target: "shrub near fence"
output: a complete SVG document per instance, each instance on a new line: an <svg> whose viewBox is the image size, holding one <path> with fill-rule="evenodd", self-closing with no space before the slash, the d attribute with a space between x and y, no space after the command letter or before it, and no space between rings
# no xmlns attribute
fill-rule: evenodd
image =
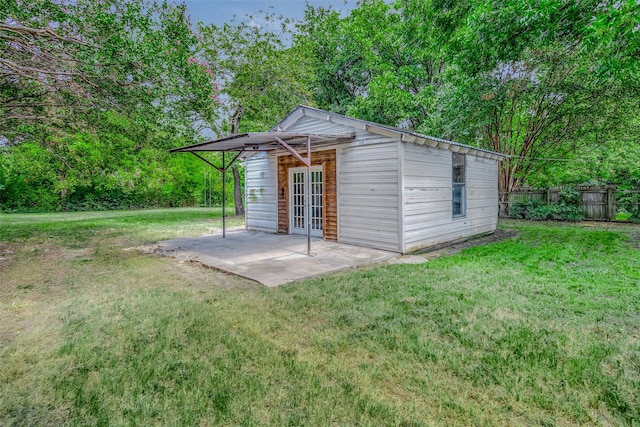
<svg viewBox="0 0 640 427"><path fill-rule="evenodd" d="M621 190L619 189L616 196L616 201L617 211L620 213L626 213L628 216L627 220L636 223L640 223L640 189L625 189Z"/></svg>
<svg viewBox="0 0 640 427"><path fill-rule="evenodd" d="M517 189L510 192L500 192L500 216L517 218L536 219L580 220L584 219L598 221L612 221L617 219L618 213L626 213L629 221L640 221L640 189L617 190L616 186L601 186L584 185L575 187L556 187L544 189L535 189L529 188ZM566 206L576 206L580 214L578 218L575 213L566 210Z"/></svg>

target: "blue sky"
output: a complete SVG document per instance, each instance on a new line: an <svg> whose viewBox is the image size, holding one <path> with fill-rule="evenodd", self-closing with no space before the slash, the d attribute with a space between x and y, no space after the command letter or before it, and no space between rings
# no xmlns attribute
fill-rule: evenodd
<svg viewBox="0 0 640 427"><path fill-rule="evenodd" d="M292 18L302 18L304 14L305 4L305 0L269 0L265 1L247 0L187 0L185 1L193 22L200 20L206 24L213 23L217 25L221 25L231 20L234 14L241 18L245 15L255 13L261 10L270 12ZM346 12L355 6L356 0L313 0L309 0L310 5L318 7L319 6L326 7L331 6L336 10Z"/></svg>

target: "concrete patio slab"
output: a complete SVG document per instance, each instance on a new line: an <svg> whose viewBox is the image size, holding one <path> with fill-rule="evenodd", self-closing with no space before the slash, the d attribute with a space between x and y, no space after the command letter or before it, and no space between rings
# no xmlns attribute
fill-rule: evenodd
<svg viewBox="0 0 640 427"><path fill-rule="evenodd" d="M289 235L280 235L243 230L229 231L224 239L219 234L193 238L179 238L159 243L153 252L187 261L194 261L210 267L251 279L270 287L298 280L331 273L347 269L386 262L416 262L415 257L403 257L396 253L381 250L366 248L312 238L311 248L312 256L307 255L307 236Z"/></svg>

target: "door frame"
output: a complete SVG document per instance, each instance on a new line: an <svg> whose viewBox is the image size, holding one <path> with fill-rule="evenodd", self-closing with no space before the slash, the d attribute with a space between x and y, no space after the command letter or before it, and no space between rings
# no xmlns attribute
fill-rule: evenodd
<svg viewBox="0 0 640 427"><path fill-rule="evenodd" d="M288 209L289 223L289 234L294 234L307 235L306 231L311 222L309 217L308 219L309 210L305 204L304 212L305 226L303 229L294 227L294 211L293 213L294 196L293 173L303 173L304 181L303 187L305 192L309 189L313 192L313 185L307 185L307 166L302 166L300 167L292 167L288 168L288 184L289 190L287 211ZM320 196L322 203L322 211L321 230L311 230L311 236L324 238L324 182L325 176L323 165L313 165L310 169L311 174L318 171L322 172L322 184L323 182L322 192ZM310 193L309 198L305 197L305 202L308 200L310 204L312 195Z"/></svg>

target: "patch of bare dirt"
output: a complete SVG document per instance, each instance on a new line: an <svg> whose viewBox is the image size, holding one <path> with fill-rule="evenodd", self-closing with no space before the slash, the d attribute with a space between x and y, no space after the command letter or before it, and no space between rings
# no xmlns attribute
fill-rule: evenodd
<svg viewBox="0 0 640 427"><path fill-rule="evenodd" d="M0 310L0 347L7 345L21 335L29 334L41 329L50 329L53 324L61 325L59 313L59 301L48 303L41 301L32 301L20 299L21 300L14 300L5 308Z"/></svg>
<svg viewBox="0 0 640 427"><path fill-rule="evenodd" d="M78 270L78 261L90 261L93 253L93 248L71 249L47 241L41 243L25 245L14 245L0 244L0 272L0 347L12 342L19 336L31 334L38 330L44 330L60 322L59 318L60 310L68 300L71 290L79 283L84 283L84 277L87 277L86 270Z"/></svg>
<svg viewBox="0 0 640 427"><path fill-rule="evenodd" d="M447 246L443 248L419 254L421 256L428 260L434 259L439 257L457 253L467 248L498 242L507 239L512 239L518 236L517 230L507 229L497 229L493 234L470 239L462 242Z"/></svg>
<svg viewBox="0 0 640 427"><path fill-rule="evenodd" d="M256 282L239 276L216 269L197 261L191 260L186 257L181 258L173 251L165 251L159 250L157 246L143 246L139 247L124 248L123 251L134 251L146 255L156 255L171 262L171 265L166 270L167 274L179 275L180 279L175 282L178 287L194 287L203 290L210 289L212 286L225 287L251 288L256 287Z"/></svg>
<svg viewBox="0 0 640 427"><path fill-rule="evenodd" d="M129 290L159 288L192 291L195 298L205 298L208 290L217 287L259 288L255 282L198 265L170 258L156 259L152 249L146 251L141 248L132 248L122 251L124 244L114 245L106 243L124 243L100 241L103 250L98 253L93 245L80 249L73 249L47 242L29 245L15 246L0 243L0 279L0 348L12 343L21 336L26 336L59 324L61 315L71 298L78 295L98 299L111 292L125 294ZM103 249L111 245L112 249Z"/></svg>
<svg viewBox="0 0 640 427"><path fill-rule="evenodd" d="M188 278L189 285L202 290L210 289L212 284L219 287L250 288L262 288L262 285L252 280L216 269L205 265L197 261L183 261L174 259L174 266L180 271L181 275Z"/></svg>
<svg viewBox="0 0 640 427"><path fill-rule="evenodd" d="M43 255L44 259L52 261L67 260L91 260L92 248L75 249L71 249L64 247L45 247L43 250Z"/></svg>
<svg viewBox="0 0 640 427"><path fill-rule="evenodd" d="M15 261L15 248L5 243L0 242L0 273Z"/></svg>
<svg viewBox="0 0 640 427"><path fill-rule="evenodd" d="M121 249L124 251L132 251L147 255L155 255L169 262L163 270L168 274L179 277L174 283L179 287L193 287L197 289L204 290L209 289L213 286L221 287L254 288L263 286L254 281L210 267L198 261L191 260L187 257L180 258L175 251L164 251L159 249L157 245L148 246L132 247Z"/></svg>

